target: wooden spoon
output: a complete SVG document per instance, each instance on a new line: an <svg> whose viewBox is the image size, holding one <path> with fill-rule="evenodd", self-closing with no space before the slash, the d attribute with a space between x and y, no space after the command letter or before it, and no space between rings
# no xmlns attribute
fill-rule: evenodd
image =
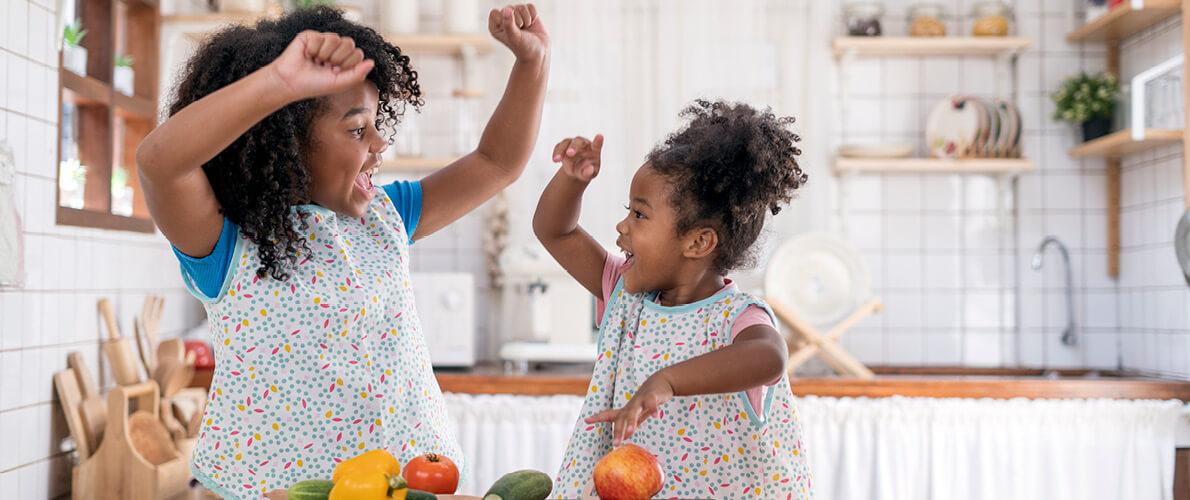
<svg viewBox="0 0 1190 500"><path fill-rule="evenodd" d="M78 411L84 428L84 432L92 451L97 450L102 441L107 418L107 400L99 394L97 387L81 354L77 352L73 352L68 355L68 365L75 375L82 394L82 399L78 406Z"/></svg>

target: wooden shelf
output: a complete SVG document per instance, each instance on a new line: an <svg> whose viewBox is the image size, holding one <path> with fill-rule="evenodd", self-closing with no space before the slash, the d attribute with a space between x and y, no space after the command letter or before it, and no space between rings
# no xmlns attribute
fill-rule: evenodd
<svg viewBox="0 0 1190 500"><path fill-rule="evenodd" d="M841 158L835 160L835 173L859 172L882 173L926 173L949 174L1013 174L1027 172L1034 169L1034 163L1026 159L1009 158L965 159L905 158L888 159Z"/></svg>
<svg viewBox="0 0 1190 500"><path fill-rule="evenodd" d="M475 88L461 88L453 90L451 94L453 97L464 98L478 98L482 97L486 94L484 90Z"/></svg>
<svg viewBox="0 0 1190 500"><path fill-rule="evenodd" d="M95 78L76 74L62 67L60 74L63 86L81 98L76 100L80 104L100 104L107 105L111 103L111 87L107 84Z"/></svg>
<svg viewBox="0 0 1190 500"><path fill-rule="evenodd" d="M157 113L156 104L152 101L143 97L129 96L116 92L113 97L117 113L121 116L144 120L151 124L156 125Z"/></svg>
<svg viewBox="0 0 1190 500"><path fill-rule="evenodd" d="M1101 41L1118 41L1177 15L1180 11L1181 0L1144 0L1144 7L1140 9L1133 9L1129 2L1125 2L1108 12L1067 35L1066 39L1070 42Z"/></svg>
<svg viewBox="0 0 1190 500"><path fill-rule="evenodd" d="M430 54L461 55L465 47L473 47L480 54L490 52L494 46L491 38L487 35L476 34L472 35L418 35L386 34L385 38L405 51Z"/></svg>
<svg viewBox="0 0 1190 500"><path fill-rule="evenodd" d="M457 158L449 157L411 157L405 158L385 159L380 168L380 172L393 173L401 173L424 172L437 170L457 160Z"/></svg>
<svg viewBox="0 0 1190 500"><path fill-rule="evenodd" d="M245 24L253 23L268 16L264 14L225 12L217 13L165 15L161 17L163 23L168 24L193 23Z"/></svg>
<svg viewBox="0 0 1190 500"><path fill-rule="evenodd" d="M1118 158L1124 155L1135 153L1158 147L1179 143L1183 140L1183 131L1175 129L1146 129L1143 140L1133 140L1130 130L1122 130L1082 144L1069 150L1069 155L1074 158L1089 157L1095 157Z"/></svg>
<svg viewBox="0 0 1190 500"><path fill-rule="evenodd" d="M835 56L840 57L850 54L861 56L960 56L964 55L991 56L1019 53L1031 45L1031 39L1020 37L885 37L835 37L833 45Z"/></svg>

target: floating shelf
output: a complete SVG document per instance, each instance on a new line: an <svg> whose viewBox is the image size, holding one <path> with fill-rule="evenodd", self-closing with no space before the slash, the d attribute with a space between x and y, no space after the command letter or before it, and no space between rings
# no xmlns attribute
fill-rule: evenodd
<svg viewBox="0 0 1190 500"><path fill-rule="evenodd" d="M482 54L491 51L493 47L492 39L487 35L476 34L460 35L417 35L385 34L386 39L403 50L420 53L456 55L461 55L465 47L473 47L477 53Z"/></svg>
<svg viewBox="0 0 1190 500"><path fill-rule="evenodd" d="M1145 129L1144 138L1139 140L1134 140L1130 130L1122 130L1082 144L1069 150L1069 155L1076 158L1087 157L1097 157L1118 158L1124 155L1135 153L1163 146L1179 143L1183 140L1183 131L1176 129Z"/></svg>
<svg viewBox="0 0 1190 500"><path fill-rule="evenodd" d="M833 45L835 56L840 57L850 54L861 56L950 56L977 55L992 56L1019 53L1031 45L1031 39L1019 37L882 37L835 37Z"/></svg>
<svg viewBox="0 0 1190 500"><path fill-rule="evenodd" d="M129 96L116 92L113 97L117 112L120 116L142 119L152 124L156 124L157 116L156 117L157 109L155 103L148 99L136 96Z"/></svg>
<svg viewBox="0 0 1190 500"><path fill-rule="evenodd" d="M1124 2L1107 13L1095 19L1067 35L1066 39L1070 42L1099 41L1118 41L1177 15L1180 11L1181 0L1144 0L1142 9L1133 9L1130 2Z"/></svg>
<svg viewBox="0 0 1190 500"><path fill-rule="evenodd" d="M836 173L861 172L878 173L926 173L949 174L1013 174L1027 172L1034 169L1034 164L1030 160L1015 158L944 159L928 158L836 158L834 169Z"/></svg>
<svg viewBox="0 0 1190 500"><path fill-rule="evenodd" d="M247 24L268 17L264 14L225 12L218 13L188 14L166 15L161 16L162 22L169 24L192 23L216 23Z"/></svg>
<svg viewBox="0 0 1190 500"><path fill-rule="evenodd" d="M380 168L380 172L391 173L411 173L433 171L444 167L457 160L457 158L451 157L404 157L406 158L385 159Z"/></svg>
<svg viewBox="0 0 1190 500"><path fill-rule="evenodd" d="M62 67L59 73L64 87L74 93L76 97L74 101L81 105L94 104L99 104L108 105L111 101L111 90L109 85L93 77L80 75L74 73Z"/></svg>

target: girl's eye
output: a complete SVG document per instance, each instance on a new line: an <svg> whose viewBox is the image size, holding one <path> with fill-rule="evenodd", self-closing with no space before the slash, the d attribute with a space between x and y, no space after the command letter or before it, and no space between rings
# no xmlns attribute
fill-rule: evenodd
<svg viewBox="0 0 1190 500"><path fill-rule="evenodd" d="M350 131L355 138L360 139L363 137L365 127L358 127L360 128L353 129Z"/></svg>
<svg viewBox="0 0 1190 500"><path fill-rule="evenodd" d="M623 207L630 212L634 218L639 219L643 219L645 218L644 213L638 210L635 210L628 206Z"/></svg>

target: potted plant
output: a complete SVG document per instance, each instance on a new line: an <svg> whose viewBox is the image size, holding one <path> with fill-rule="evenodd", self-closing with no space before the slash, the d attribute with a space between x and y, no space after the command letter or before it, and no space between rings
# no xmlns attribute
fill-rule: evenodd
<svg viewBox="0 0 1190 500"><path fill-rule="evenodd" d="M113 85L116 90L126 95L130 96L134 95L134 71L132 67L134 62L131 56L124 54L116 55L115 62L115 67L113 77Z"/></svg>
<svg viewBox="0 0 1190 500"><path fill-rule="evenodd" d="M1105 135L1110 132L1119 88L1118 83L1113 75L1106 73L1095 75L1081 73L1065 80L1061 86L1051 97L1056 106L1053 119L1081 125L1084 141L1089 141Z"/></svg>
<svg viewBox="0 0 1190 500"><path fill-rule="evenodd" d="M65 26L63 32L63 66L68 70L79 75L85 76L87 63L87 51L85 47L81 46L81 42L87 33L85 29L82 29L80 20L76 19L74 22Z"/></svg>

